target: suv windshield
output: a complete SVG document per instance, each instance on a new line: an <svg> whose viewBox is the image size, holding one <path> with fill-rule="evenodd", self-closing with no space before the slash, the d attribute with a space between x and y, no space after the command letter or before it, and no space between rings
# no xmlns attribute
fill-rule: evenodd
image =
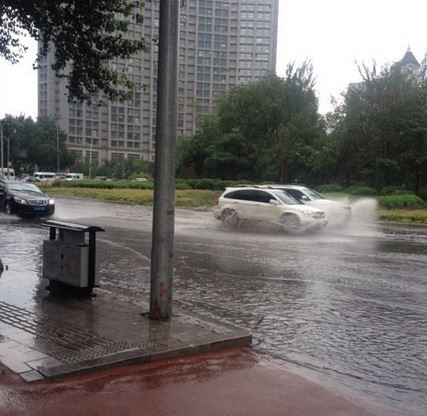
<svg viewBox="0 0 427 416"><path fill-rule="evenodd" d="M302 203L298 201L294 198L288 194L284 191L271 191L276 197L284 203L288 205L303 205Z"/></svg>
<svg viewBox="0 0 427 416"><path fill-rule="evenodd" d="M39 188L32 184L27 183L13 182L8 182L7 185L10 192L18 192L23 193L36 194L43 195Z"/></svg>
<svg viewBox="0 0 427 416"><path fill-rule="evenodd" d="M314 200L317 199L326 199L326 198L317 192L311 189L307 188L303 190L310 198Z"/></svg>

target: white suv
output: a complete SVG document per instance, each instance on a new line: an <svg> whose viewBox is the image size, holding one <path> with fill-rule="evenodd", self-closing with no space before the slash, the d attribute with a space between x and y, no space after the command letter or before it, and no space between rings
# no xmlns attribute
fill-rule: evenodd
<svg viewBox="0 0 427 416"><path fill-rule="evenodd" d="M324 211L319 209L306 206L280 190L268 189L261 189L257 187L231 187L226 189L222 195L217 199L217 206L214 211L214 215L216 219L221 221L226 225L233 227L240 225L242 220L255 221L263 221L280 224L284 230L295 233L310 230L320 229L327 225L327 220Z"/></svg>
<svg viewBox="0 0 427 416"><path fill-rule="evenodd" d="M328 221L330 225L338 225L343 224L351 220L352 214L351 206L346 203L329 199L312 189L303 186L295 185L267 185L266 188L273 189L278 189L282 190L300 202L308 206L317 208L325 211Z"/></svg>

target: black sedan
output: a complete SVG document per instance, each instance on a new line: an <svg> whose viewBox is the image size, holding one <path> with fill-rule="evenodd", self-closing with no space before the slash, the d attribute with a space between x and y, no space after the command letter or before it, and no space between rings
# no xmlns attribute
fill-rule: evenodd
<svg viewBox="0 0 427 416"><path fill-rule="evenodd" d="M35 185L30 183L0 179L0 211L4 211L7 215L15 214L22 217L48 216L53 214L55 210L55 201L43 192Z"/></svg>

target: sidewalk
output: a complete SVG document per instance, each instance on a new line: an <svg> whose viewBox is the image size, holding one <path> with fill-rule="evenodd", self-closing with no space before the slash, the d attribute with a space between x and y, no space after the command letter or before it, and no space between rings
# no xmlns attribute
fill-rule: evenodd
<svg viewBox="0 0 427 416"><path fill-rule="evenodd" d="M45 289L49 281L41 278L42 260L41 241L46 238L47 229L32 228L33 234L27 233L19 239L34 238L29 250L19 246L18 253L26 253L27 259L19 254L8 258L15 265L1 275L0 282L0 362L29 382L113 366L127 362L137 363L150 362L178 356L213 351L229 347L238 347L250 345L252 336L249 331L236 327L230 323L201 318L192 313L174 307L172 318L168 322L153 321L148 318L149 305L147 301L132 295L131 287L121 292L96 288L96 297L84 298L49 292ZM72 255L67 259L70 270L76 267L77 261ZM112 280L120 270L109 267L109 276ZM14 228L14 232L26 232L25 228Z"/></svg>
<svg viewBox="0 0 427 416"><path fill-rule="evenodd" d="M251 337L249 332L226 323L203 319L175 309L172 319L167 322L151 321L144 312L148 311L148 305L132 303L128 298L124 299L99 290L96 298L78 298L49 295L43 287L46 283L41 281L36 303L32 308L19 306L20 296L12 296L6 301L8 295L4 279L0 284L0 322L0 362L29 382L117 365L124 362L143 363L179 356L217 350L223 348L250 345Z"/></svg>
<svg viewBox="0 0 427 416"><path fill-rule="evenodd" d="M394 416L399 414L388 409L380 408L354 398L345 398L339 393L320 386L290 371L285 367L253 353L248 349L235 349L220 352L200 354L195 356L146 364L128 366L67 377L56 380L47 380L34 383L27 383L4 367L0 367L0 416L7 416L118 416L189 416L193 415L208 416L284 416Z"/></svg>

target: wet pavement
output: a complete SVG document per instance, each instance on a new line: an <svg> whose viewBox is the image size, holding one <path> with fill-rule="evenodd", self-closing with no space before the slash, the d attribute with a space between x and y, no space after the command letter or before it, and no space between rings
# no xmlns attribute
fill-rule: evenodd
<svg viewBox="0 0 427 416"><path fill-rule="evenodd" d="M178 210L176 225L176 267L174 285L174 302L176 306L204 318L213 318L250 329L254 336L254 349L305 369L313 378L392 406L424 414L427 407L427 276L427 230L423 228L380 227L362 220L344 229L330 230L314 235L290 236L260 228L229 232L217 226L209 212ZM101 226L108 231L98 238L101 264L101 287L98 298L113 296L137 307L142 306L149 296L149 256L151 245L151 210L147 208L73 200L60 200L56 217ZM1 300L25 309L36 309L41 266L40 253L40 240L46 237L46 231L34 223L0 216L0 227L3 261L10 266L0 279ZM15 278L25 270L30 277L23 283Z"/></svg>
<svg viewBox="0 0 427 416"><path fill-rule="evenodd" d="M0 252L4 261L11 268L0 278L0 362L29 382L110 366L124 362L147 362L206 351L213 351L223 348L250 345L252 335L246 330L211 319L200 318L194 313L190 314L176 308L172 319L167 322L152 321L148 317L148 298L137 300L113 291L98 289L96 298L84 298L49 292L46 290L47 280L41 278L42 241L48 239L48 228L40 228L37 222L21 221L17 218L2 216L7 222L0 221L1 248ZM107 266L106 275L115 280L115 269ZM130 273L129 267L124 266L124 273Z"/></svg>

